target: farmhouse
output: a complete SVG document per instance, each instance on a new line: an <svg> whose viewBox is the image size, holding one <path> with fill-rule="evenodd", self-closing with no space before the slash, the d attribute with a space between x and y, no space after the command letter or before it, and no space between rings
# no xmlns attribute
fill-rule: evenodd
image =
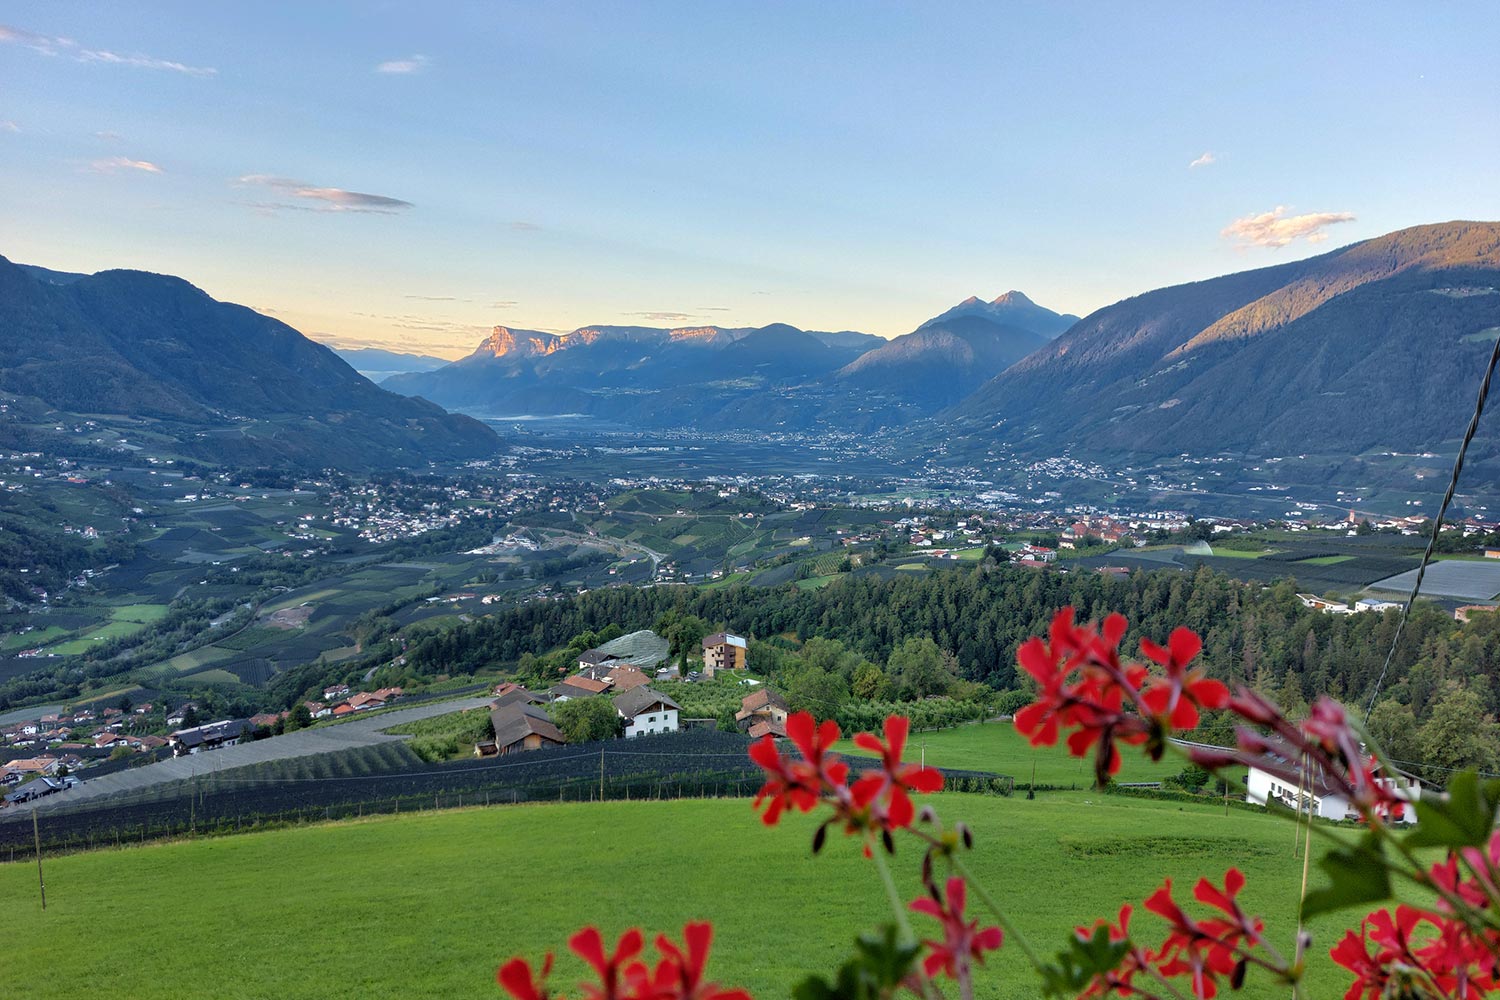
<svg viewBox="0 0 1500 1000"><path fill-rule="evenodd" d="M566 679L553 686L549 691L555 701L563 701L576 698L591 697L602 693L608 689L609 685L605 682L579 676L574 676Z"/></svg>
<svg viewBox="0 0 1500 1000"><path fill-rule="evenodd" d="M566 738L541 708L521 701L516 701L491 711L491 721L496 733L492 747L486 747L487 741L476 746L476 756L501 755L566 744Z"/></svg>
<svg viewBox="0 0 1500 1000"><path fill-rule="evenodd" d="M702 641L704 665L704 674L711 679L715 676L716 671L723 669L738 670L747 667L747 642L743 637L725 632L719 632L705 637Z"/></svg>
<svg viewBox="0 0 1500 1000"><path fill-rule="evenodd" d="M782 696L769 688L762 688L742 698L742 709L736 713L735 719L740 729L757 738L768 733L780 737L786 736L785 725L790 709Z"/></svg>
<svg viewBox="0 0 1500 1000"><path fill-rule="evenodd" d="M616 697L614 703L616 711L625 722L624 736L628 738L643 735L678 731L680 706L672 699L646 686L638 686Z"/></svg>
<svg viewBox="0 0 1500 1000"><path fill-rule="evenodd" d="M613 667L605 679L613 692L619 693L648 684L650 679L643 671L636 667L627 664Z"/></svg>
<svg viewBox="0 0 1500 1000"><path fill-rule="evenodd" d="M1264 805L1273 800L1291 809L1302 808L1323 819L1335 820L1358 819L1358 813L1343 795L1333 790L1325 772L1315 765L1304 775L1298 761L1297 750L1285 744L1278 744L1281 749L1268 751L1249 761L1246 801ZM1421 787L1415 780L1398 772L1396 776L1376 779L1386 788L1394 791L1407 801L1414 801L1420 797ZM1416 823L1415 810L1405 809L1398 822Z"/></svg>
<svg viewBox="0 0 1500 1000"><path fill-rule="evenodd" d="M221 721L189 729L173 732L169 738L174 756L182 756L235 745L249 736L253 728L247 719Z"/></svg>

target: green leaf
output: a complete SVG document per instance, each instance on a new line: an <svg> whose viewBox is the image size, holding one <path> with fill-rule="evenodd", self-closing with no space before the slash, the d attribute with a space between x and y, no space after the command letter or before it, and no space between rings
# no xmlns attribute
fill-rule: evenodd
<svg viewBox="0 0 1500 1000"><path fill-rule="evenodd" d="M1058 954L1055 962L1044 966L1042 972L1044 996L1074 997L1083 990L1097 977L1117 969L1130 950L1130 941L1111 941L1109 927L1101 926L1095 929L1091 937L1082 939L1075 935L1069 940L1069 946Z"/></svg>
<svg viewBox="0 0 1500 1000"><path fill-rule="evenodd" d="M884 1000L893 996L913 969L920 947L914 943L902 943L894 924L885 924L875 933L861 935L856 941L856 953L840 967L833 981L821 976L810 976L793 989L794 1000Z"/></svg>
<svg viewBox="0 0 1500 1000"><path fill-rule="evenodd" d="M1497 805L1500 801L1500 780L1480 781L1475 772L1463 772L1451 778L1446 797L1424 796L1415 803L1418 822L1416 829L1407 835L1406 842L1415 847L1443 847L1451 849L1484 846L1493 832Z"/></svg>
<svg viewBox="0 0 1500 1000"><path fill-rule="evenodd" d="M1387 900L1391 897L1391 883L1383 852L1383 842L1370 833L1349 847L1332 850L1318 860L1318 864L1328 876L1330 883L1327 887L1308 892L1303 903L1304 918L1341 909Z"/></svg>

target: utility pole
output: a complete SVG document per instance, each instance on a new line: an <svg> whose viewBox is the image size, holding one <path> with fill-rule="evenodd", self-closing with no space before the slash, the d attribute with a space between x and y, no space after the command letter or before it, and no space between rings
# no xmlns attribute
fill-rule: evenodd
<svg viewBox="0 0 1500 1000"><path fill-rule="evenodd" d="M40 848L39 827L36 807L33 805L33 815L34 837L38 869L39 884L42 910L46 910L45 885L42 867L42 860Z"/></svg>

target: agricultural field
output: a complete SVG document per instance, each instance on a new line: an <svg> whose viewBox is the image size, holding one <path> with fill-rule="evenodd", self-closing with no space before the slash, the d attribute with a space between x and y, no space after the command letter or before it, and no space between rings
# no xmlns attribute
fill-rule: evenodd
<svg viewBox="0 0 1500 1000"><path fill-rule="evenodd" d="M48 858L46 920L73 927L110 927L60 965L48 935L21 935L7 953L6 984L34 1000L64 1000L89 991L123 996L211 994L229 998L442 997L494 1000L494 969L510 956L560 952L554 983L567 991L583 971L563 942L579 926L597 924L610 942L628 925L676 933L687 919L710 919L717 926L711 977L763 998L784 997L807 972L831 970L848 950L853 935L890 917L879 881L855 844L835 837L816 858L808 849L816 817L793 815L766 829L742 799L542 804L406 814ZM1303 863L1292 855L1288 825L1262 813L1075 793L1010 798L947 793L931 800L945 818L968 822L977 841L968 863L1041 952L1049 955L1075 926L1142 900L1170 876L1179 888L1236 864L1248 877L1241 901L1267 918L1272 942L1289 951ZM993 956L977 983L979 998L1035 998L1036 985L1014 943ZM1336 915L1313 923L1308 996L1338 996L1347 984L1325 954L1345 922ZM36 865L0 863L0 892L20 919L36 907ZM916 898L918 853L904 840L894 864L901 896ZM1285 996L1253 971L1241 995L1254 999ZM1139 911L1134 926L1144 934L1165 933L1158 919ZM141 907L166 884L173 886L173 906ZM203 956L233 954L231 978ZM627 871L654 872L649 893ZM579 855L598 850L608 861L580 865ZM351 872L379 872L379 878L351 878ZM753 879L755 892L734 891Z"/></svg>
<svg viewBox="0 0 1500 1000"><path fill-rule="evenodd" d="M1211 543L1211 554L1191 552L1180 546L1119 550L1077 559L1083 566L1116 566L1145 570L1172 568L1190 572L1202 565L1235 578L1255 583L1295 577L1299 590L1320 594L1331 592L1351 595L1417 566L1423 542L1412 537L1385 535L1349 537L1337 535L1308 536L1304 533L1268 533L1264 535L1236 536L1226 544Z"/></svg>

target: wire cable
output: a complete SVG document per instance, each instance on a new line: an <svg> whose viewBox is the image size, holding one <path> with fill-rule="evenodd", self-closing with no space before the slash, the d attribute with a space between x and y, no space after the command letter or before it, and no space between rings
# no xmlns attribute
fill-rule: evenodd
<svg viewBox="0 0 1500 1000"><path fill-rule="evenodd" d="M1433 520L1431 534L1417 571L1411 592L1405 603L1381 671L1366 707L1363 720L1367 723L1393 660L1412 607L1418 595L1425 571L1433 555L1446 512L1457 488L1467 450L1476 432L1500 355L1500 337L1497 338L1479 389L1473 413L1456 456L1452 473L1440 507Z"/></svg>

